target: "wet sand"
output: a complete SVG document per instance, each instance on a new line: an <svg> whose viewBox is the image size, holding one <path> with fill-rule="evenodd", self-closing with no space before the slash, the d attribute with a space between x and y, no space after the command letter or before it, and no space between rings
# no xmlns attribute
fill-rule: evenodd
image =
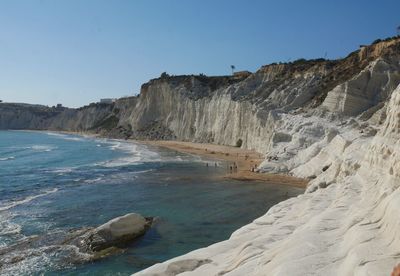
<svg viewBox="0 0 400 276"><path fill-rule="evenodd" d="M288 185L302 188L306 188L308 181L304 179L294 177L286 175L252 172L251 169L259 165L264 159L262 154L254 151L241 149L236 147L200 143L173 141L136 141L138 142L150 145L168 148L174 150L181 152L199 155L228 162L227 174L223 177L245 181L260 181L273 184ZM214 166L214 164L210 162L210 166ZM237 169L234 169L235 165L236 163ZM230 166L232 166L232 171L231 173Z"/></svg>

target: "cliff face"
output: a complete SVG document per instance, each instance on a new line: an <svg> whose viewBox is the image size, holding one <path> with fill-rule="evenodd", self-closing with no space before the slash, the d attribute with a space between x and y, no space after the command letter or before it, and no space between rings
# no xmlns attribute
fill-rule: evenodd
<svg viewBox="0 0 400 276"><path fill-rule="evenodd" d="M144 139L171 139L232 145L236 145L239 140L243 141L242 147L256 150L266 154L266 160L260 170L296 174L295 168L300 159L311 158L316 155L319 149L326 146L340 130L347 128L358 131L365 131L364 135L374 135L386 116L385 105L393 90L400 82L400 37L363 47L342 60L299 60L292 63L266 65L253 74L217 77L197 76L164 76L154 79L143 85L139 96L119 99L114 104L93 104L77 109L64 108L60 109L19 104L0 104L0 129L42 129L95 132L110 137Z"/></svg>
<svg viewBox="0 0 400 276"><path fill-rule="evenodd" d="M400 262L399 241L400 218L398 214L400 200L398 171L400 162L398 158L400 87L395 90L399 83L398 40L379 43L362 49L343 60L332 62L319 61L314 64L308 63L299 68L293 65L277 65L265 67L239 83L215 91L212 96L185 103L186 107L169 106L173 111L158 114L153 120L158 119L176 133L179 139L207 139L219 143L232 144L239 137L245 140L244 146L266 151L266 159L260 166L260 171L283 172L310 179L306 194L283 202L270 209L267 214L233 233L230 239L153 266L137 275L175 275L181 273L187 275L389 275L393 266ZM163 89L153 89L162 92L162 98L168 98L170 88L164 84ZM179 113L192 106L192 113L180 119ZM186 129L179 130L178 122L187 122ZM194 125L195 129L188 131L188 126Z"/></svg>
<svg viewBox="0 0 400 276"><path fill-rule="evenodd" d="M400 202L400 144L400 85L383 108L387 118L377 128L377 132L370 131L354 119L344 122L322 118L322 124L328 124L331 129L324 137L307 148L298 150L296 156L281 163L287 167L294 166L290 173L312 179L306 193L297 197L286 200L274 206L263 216L233 233L230 239L150 267L136 275L214 275L345 275L389 275L394 266L400 262L400 218L399 214ZM291 120L293 125L299 125L297 117L285 117L287 124ZM303 123L318 124L311 116ZM269 165L267 160L264 168ZM309 136L316 136L314 132Z"/></svg>
<svg viewBox="0 0 400 276"><path fill-rule="evenodd" d="M62 111L38 105L0 103L0 129L40 129L45 128L48 126L46 122L48 118L54 117Z"/></svg>
<svg viewBox="0 0 400 276"><path fill-rule="evenodd" d="M46 107L11 104L0 104L0 129L44 129L78 131L91 131L118 138L157 139L174 139L230 145L235 145L239 139L243 141L242 147L254 149L264 153L273 152L283 143L298 144L297 148L307 147L324 137L330 130L330 123L319 126L305 122L312 116L329 120L362 115L364 120L374 118L382 123L382 106L400 81L399 66L400 39L394 39L365 47L343 59L334 61L324 60L299 60L292 63L266 65L253 74L220 77L192 76L165 76L151 81L143 85L139 97L119 99L114 104L93 104L77 109L54 109ZM294 124L288 117L298 119L299 126Z"/></svg>
<svg viewBox="0 0 400 276"><path fill-rule="evenodd" d="M400 37L364 47L341 60L300 60L287 64L276 64L265 66L253 74L245 74L229 77L181 76L174 77L164 76L144 84L138 97L121 99L110 105L94 104L78 109L52 109L48 107L0 103L0 129L45 129L95 132L114 137L148 139L172 139L233 145L242 140L242 147L254 149L265 154L265 160L259 167L259 172L280 172L310 179L306 194L283 202L270 209L267 214L235 232L229 240L196 251L142 271L142 275L174 275L180 273L200 275L387 275L394 264L400 262L399 217L399 154L400 88L396 89L400 82Z"/></svg>
<svg viewBox="0 0 400 276"><path fill-rule="evenodd" d="M132 138L149 139L173 139L231 145L235 145L239 139L243 141L242 147L254 149L264 153L274 151L276 144L290 142L299 144L300 147L307 147L323 137L329 132L332 119L363 115L365 121L382 110L383 104L400 81L398 51L400 43L397 41L388 43L384 42L359 51L342 60L334 61L319 60L307 61L300 60L290 64L278 64L265 66L253 74L240 79L215 77L212 83L210 78L197 76L166 77L153 80L143 86L137 102L131 115L122 119L132 125ZM310 116L329 120L328 125L304 124ZM298 118L299 125L294 125L288 117ZM316 135L310 136L309 131Z"/></svg>
<svg viewBox="0 0 400 276"><path fill-rule="evenodd" d="M102 103L92 104L76 109L60 107L61 108L53 108L45 106L13 103L0 103L0 129L19 129L42 130L85 132L93 132L102 134L106 136L119 137L126 137L131 135L129 122L124 121L123 118L128 118L133 111L132 107L136 104L136 97L118 99L114 104L100 104Z"/></svg>

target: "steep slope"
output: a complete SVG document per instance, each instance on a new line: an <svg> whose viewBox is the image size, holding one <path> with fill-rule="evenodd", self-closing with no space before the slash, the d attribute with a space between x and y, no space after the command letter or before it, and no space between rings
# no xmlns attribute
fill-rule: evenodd
<svg viewBox="0 0 400 276"><path fill-rule="evenodd" d="M125 138L131 136L131 125L123 118L129 118L134 111L133 107L135 106L137 98L135 97L120 98L113 104L94 103L77 109L60 107L58 108L39 105L34 105L15 103L0 103L0 129L14 129L19 130L23 129L38 130L70 131L75 132L90 132L112 137Z"/></svg>
<svg viewBox="0 0 400 276"><path fill-rule="evenodd" d="M341 116L356 116L369 110L369 117L376 113L400 81L399 68L399 59L400 45L399 38L364 48L339 61L315 60L307 61L301 60L288 64L277 64L265 66L250 76L232 83L227 81L211 87L209 78L197 76L166 77L153 80L143 86L136 107L136 111L130 119L133 130L133 137L141 138L174 139L230 145L235 145L239 139L243 140L243 147L255 149L261 152L270 151L276 142L290 140L291 137L276 130L281 123L281 117L294 112L308 116L314 114L319 117L325 117L326 111Z"/></svg>
<svg viewBox="0 0 400 276"><path fill-rule="evenodd" d="M316 60L299 60L291 63L267 65L249 76L245 75L214 77L208 77L203 75L173 76L164 75L143 85L139 96L121 99L110 105L100 104L92 104L79 109L64 109L60 110L38 106L0 104L0 129L45 129L79 131L90 131L113 137L144 139L172 139L233 145L240 139L243 147L276 156L283 152L275 152L283 145L291 144L290 148L304 148L322 139L329 130L324 124L316 128L313 124L305 124L309 117L324 118L330 121L352 116L362 115L364 120L374 117L377 123L382 122L382 106L400 81L399 68L400 38L395 38L364 47L343 59L333 61L320 59ZM300 125L293 125L287 118L292 116L297 117ZM296 155L296 152L286 152L286 158ZM314 132L314 136L307 133Z"/></svg>
<svg viewBox="0 0 400 276"><path fill-rule="evenodd" d="M392 267L400 261L400 217L398 212L400 199L400 160L399 156L400 120L400 86L392 95L387 108L387 117L381 129L374 138L346 127L326 141L326 146L318 149L318 153L292 172L302 177L312 175L316 177L307 193L280 203L269 210L267 214L233 233L230 239L154 266L136 275L363 275L389 275Z"/></svg>
<svg viewBox="0 0 400 276"><path fill-rule="evenodd" d="M399 83L398 57L392 50L398 41L388 41L365 48L349 57L363 59L369 52L372 59L355 74L337 84L329 84L331 90L312 96L305 76L301 76L303 85L297 95L302 97L302 108L294 108L286 101L284 106L273 106L265 126L270 128L269 136L263 133L266 142L267 158L261 166L261 171L284 172L311 180L305 194L283 202L270 209L267 214L233 233L230 239L213 245L207 248L197 250L142 271L139 275L345 275L388 275L395 264L400 262L398 229L400 221L398 213L400 198L398 145L400 124L400 87L393 91ZM269 100L264 106L267 111L273 101ZM259 149L261 145L251 144ZM256 105L262 106L261 100Z"/></svg>

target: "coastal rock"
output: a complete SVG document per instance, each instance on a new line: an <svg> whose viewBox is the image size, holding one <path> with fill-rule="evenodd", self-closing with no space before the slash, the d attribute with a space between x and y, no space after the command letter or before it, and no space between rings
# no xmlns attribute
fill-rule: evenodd
<svg viewBox="0 0 400 276"><path fill-rule="evenodd" d="M138 214L134 213L130 213L120 217L115 218L100 226L94 229L85 235L83 241L85 248L95 252L103 250L110 247L116 246L120 246L130 242L143 235L150 226L151 222L151 219L147 219Z"/></svg>
<svg viewBox="0 0 400 276"><path fill-rule="evenodd" d="M370 64L367 68L362 71L356 76L350 80L339 85L329 92L325 100L322 105L333 112L340 112L346 115L357 115L380 103L388 98L393 90L400 82L400 70L399 61L396 57L388 61L378 59Z"/></svg>
<svg viewBox="0 0 400 276"><path fill-rule="evenodd" d="M68 231L54 230L41 235L35 235L24 238L11 245L0 247L0 267L7 267L16 263L19 263L33 256L39 256L44 254L48 254L54 256L56 262L61 265L70 264L77 264L97 260L105 257L123 252L129 245L129 243L141 236L148 230L152 222L152 218L145 218L138 214L131 213L124 216L118 217L96 228L92 227L86 227L79 229L72 229Z"/></svg>
<svg viewBox="0 0 400 276"><path fill-rule="evenodd" d="M230 239L189 253L141 271L136 275L163 275L173 262L175 269L185 275L343 275L389 275L395 265L400 262L399 252L400 244L400 217L398 211L400 207L400 114L400 85L392 94L386 110L387 116L380 129L374 137L364 136L355 129L353 131L343 130L332 138L324 141L325 147L316 150L317 154L305 154L302 158L303 163L291 172L295 175L316 176L310 183L308 193L284 201L274 206L263 216L233 233ZM185 261L206 259L211 261L195 268L175 267Z"/></svg>

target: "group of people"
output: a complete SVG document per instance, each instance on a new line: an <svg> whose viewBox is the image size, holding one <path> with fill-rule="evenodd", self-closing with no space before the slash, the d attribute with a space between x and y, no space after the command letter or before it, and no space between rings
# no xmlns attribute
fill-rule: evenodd
<svg viewBox="0 0 400 276"><path fill-rule="evenodd" d="M229 165L228 163L227 168L228 169L230 173L234 173L238 172L238 167L236 163L235 161L234 163Z"/></svg>
<svg viewBox="0 0 400 276"><path fill-rule="evenodd" d="M238 171L238 164L235 162L231 163L228 163L227 166L227 172L232 174L233 173L237 173ZM256 172L257 166L257 164L251 164L249 170L251 172ZM246 154L243 156L245 160L247 160L251 157L247 154ZM241 157L239 153L236 153L236 154L238 158ZM213 166L218 167L218 164L216 163L213 164L215 165ZM210 166L209 163L206 163L207 168L208 167ZM208 152L208 149L207 148L203 149L207 152ZM262 157L261 153L260 155L260 159ZM225 154L228 155L230 154ZM212 153L214 153L213 151ZM253 162L252 160L251 162Z"/></svg>

